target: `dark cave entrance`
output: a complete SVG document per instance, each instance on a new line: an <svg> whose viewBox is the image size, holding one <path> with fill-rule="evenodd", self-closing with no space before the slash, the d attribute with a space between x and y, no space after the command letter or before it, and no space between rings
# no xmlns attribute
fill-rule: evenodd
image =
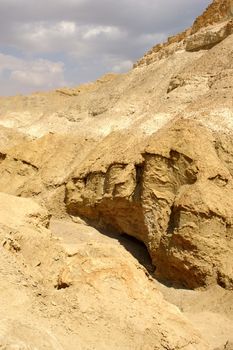
<svg viewBox="0 0 233 350"><path fill-rule="evenodd" d="M102 234L106 235L107 236L118 240L121 245L137 260L147 271L152 277L156 269L156 267L152 264L152 260L149 254L148 250L146 246L143 242L132 236L126 233L122 232L123 233L116 232L112 232L111 233L109 229L105 231L101 230Z"/></svg>
<svg viewBox="0 0 233 350"><path fill-rule="evenodd" d="M149 274L153 275L155 271L155 266L153 266L151 257L150 256L147 249L146 245L141 241L140 241L136 238L125 233L119 235L118 240L130 254L134 256L134 257L139 263L145 267Z"/></svg>

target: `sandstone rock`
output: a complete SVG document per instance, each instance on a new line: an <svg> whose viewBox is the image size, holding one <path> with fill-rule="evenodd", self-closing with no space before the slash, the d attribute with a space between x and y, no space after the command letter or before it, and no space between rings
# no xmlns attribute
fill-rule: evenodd
<svg viewBox="0 0 233 350"><path fill-rule="evenodd" d="M79 334L82 343L86 344L86 348L93 347L97 349L118 348L128 349L136 347L140 349L148 348L163 349L175 346L190 349L198 347L205 349L207 345L203 343L193 331L186 328L186 321L182 319L178 309L172 307L163 300L162 295L154 287L154 282L146 277L145 271L123 247L118 241L104 236L91 228L88 235L88 227L77 226L73 225L72 239L69 233L72 225L68 223L68 230L59 235L60 225L58 221L53 226L53 231L62 239L61 243L69 254L68 262L69 270L62 270L62 274L65 280L68 274L72 273L72 285L67 289L67 285L63 285L64 291L68 289L72 305L76 310L79 321L76 325L76 330ZM71 240L73 242L72 253L67 243ZM182 332L179 331L180 325L176 326L176 318L181 323ZM72 298L74 291L76 296L75 303ZM188 339L181 334L187 334ZM83 229L86 234L82 236ZM139 310L143 310L141 315ZM63 231L65 226L63 222Z"/></svg>
<svg viewBox="0 0 233 350"><path fill-rule="evenodd" d="M228 22L227 22L222 25L217 26L213 26L212 28L203 29L192 35L187 38L186 43L186 50L189 51L193 51L204 50L209 49L216 45L222 41L227 37L233 33L233 24L232 20Z"/></svg>
<svg viewBox="0 0 233 350"><path fill-rule="evenodd" d="M15 230L19 229L26 225L31 225L35 227L44 227L48 226L49 222L49 215L47 211L41 207L31 199L26 199L18 197L13 196L5 193L0 193L0 200L1 204L0 209L1 225L8 226ZM11 220L13 216L14 220Z"/></svg>
<svg viewBox="0 0 233 350"><path fill-rule="evenodd" d="M232 350L233 348L233 344L229 342L227 342L224 346L224 347L214 349L217 350Z"/></svg>
<svg viewBox="0 0 233 350"><path fill-rule="evenodd" d="M2 346L49 348L54 333L56 348L76 350L105 349L213 349L230 341L233 275L232 265L233 185L233 145L232 141L233 119L232 91L233 83L233 62L232 10L230 0L215 0L205 13L196 20L191 28L168 39L166 43L157 45L135 64L136 69L122 75L107 75L90 84L48 92L0 99L0 191L5 192L0 195L0 272L1 282L0 295L10 303L0 303L0 312L7 325L3 330ZM212 285L224 287L219 298L204 298L203 305L208 304L210 312L195 314L195 306L189 315L187 304L197 304L196 292L200 303L205 292L168 288L170 294L176 294L180 300L177 304L171 297L166 299L178 306L189 317L190 323L178 309L165 301L156 286L164 290L153 278L161 280L168 285L191 289ZM145 248L150 254L155 268L148 263L146 271L141 264ZM48 225L51 214L61 219L55 225ZM49 335L41 329L41 324L50 331ZM212 341L210 347L202 338ZM223 324L227 322L228 327L222 332Z"/></svg>
<svg viewBox="0 0 233 350"><path fill-rule="evenodd" d="M233 15L233 4L232 0L214 0L207 8L202 15L198 16L194 23L192 27L192 33L196 32L202 28L207 27L215 23L218 23L227 19L231 18Z"/></svg>
<svg viewBox="0 0 233 350"><path fill-rule="evenodd" d="M195 20L191 28L189 28L183 32L176 35L168 39L165 43L156 45L144 55L144 57L139 60L134 64L134 68L144 66L168 57L173 55L174 53L179 52L185 48L186 50L191 52L205 49L209 49L223 40L232 33L233 0L214 0L208 7L204 13ZM225 22L224 25L220 23Z"/></svg>
<svg viewBox="0 0 233 350"><path fill-rule="evenodd" d="M24 141L3 153L0 167L0 190L20 196L34 196L40 203L44 203L51 213L61 217L69 214L82 216L94 224L133 236L145 243L157 268L157 276L192 288L215 282L232 289L232 273L230 265L231 237L231 215L229 202L232 191L231 155L215 150L215 143L220 144L225 131L232 132L231 120L232 38L231 34L210 50L198 52L188 52L184 50L184 42L196 35L209 33L210 27L204 24L192 36L188 31L168 40L168 51L177 44L183 47L179 54L171 53L156 64L134 70L122 76L107 76L94 83L69 91L65 90L2 101L3 123L13 122L13 126L30 133L37 127L45 133L51 132L59 115L53 116L60 102L60 115L75 124L75 132L69 136L51 133L40 138ZM220 33L231 24L224 14L210 30ZM51 101L45 118L38 118L45 110L45 101ZM209 235L207 228L212 225L215 235L210 244ZM98 129L94 137L86 138L85 133ZM218 256L214 249L216 240L219 244ZM189 125L184 118L198 120ZM18 117L24 111L27 122L26 128L24 118ZM9 249L17 244L8 241ZM56 132L64 119L60 119L60 124L56 123ZM14 109L8 108L11 100ZM210 159L205 156L207 148ZM200 143L206 147L199 148ZM48 126L53 119L52 127Z"/></svg>
<svg viewBox="0 0 233 350"><path fill-rule="evenodd" d="M63 348L56 339L54 335L44 329L39 329L31 325L21 323L14 320L6 319L2 319L0 325L0 346L5 350L27 350L36 349L63 350Z"/></svg>
<svg viewBox="0 0 233 350"><path fill-rule="evenodd" d="M7 149L11 148L29 139L26 135L16 130L16 129L0 126L0 151L1 155L0 157L0 161L4 160L6 155Z"/></svg>
<svg viewBox="0 0 233 350"><path fill-rule="evenodd" d="M54 206L58 214L58 207L60 207L60 215L64 215L63 209L64 193L63 185L66 181L68 175L85 156L96 143L93 139L77 139L74 135L68 138L62 135L49 134L37 140L27 140L21 143L17 146L9 149L4 158L0 164L0 171L1 175L0 184L0 190L4 191L11 194L22 195L26 197L35 196L39 196L42 203L44 201L52 214ZM82 153L79 152L80 147L82 147Z"/></svg>
<svg viewBox="0 0 233 350"><path fill-rule="evenodd" d="M1 240L7 232L22 244L19 251L9 250L4 246L0 246L1 253L0 260L1 264L0 275L2 280L6 268L7 274L4 279L2 287L7 286L8 296L8 303L14 307L0 304L1 319L0 326L0 345L5 349L75 349L107 349L132 348L137 344L138 349L148 348L171 349L175 346L190 350L198 348L205 350L209 349L208 345L182 315L178 308L171 305L164 300L161 293L155 288L153 280L149 280L144 270L124 248L115 240L104 238L96 241L95 237L101 236L97 231L91 239L87 237L80 242L76 237L76 248L70 256L66 252L66 235L62 236L65 241L53 239L49 230L40 226L41 220L38 215L39 207L30 199L16 198L13 204L13 196L4 194L0 196L8 210L8 215L14 216L14 209L20 206L24 209L18 212L18 222L17 226L6 220L3 208L0 213L0 236ZM27 298L25 302L19 299L17 309L13 306L15 302L15 286L16 282L18 286L17 293L22 292L22 288L27 288ZM73 345L62 337L61 327L69 327L69 332L71 337L78 335ZM41 309L48 320L50 326L47 326L41 314ZM28 224L27 219L29 215L34 216L34 221ZM11 269L7 268L11 259ZM19 276L25 280L19 282Z"/></svg>
<svg viewBox="0 0 233 350"><path fill-rule="evenodd" d="M232 241L231 236L233 213L230 199L233 193L233 187L231 175L221 162L216 153L214 146L214 140L209 132L203 128L190 122L180 121L151 137L147 148L140 163L130 163L121 162L110 164L103 170L104 160L93 163L94 169L89 168L86 172L80 173L76 172L72 181L68 183L66 200L68 209L70 213L83 216L101 226L134 236L146 244L156 267L157 276L192 288L215 282L232 289L233 272L231 268L231 262ZM210 239L212 230L214 236Z"/></svg>

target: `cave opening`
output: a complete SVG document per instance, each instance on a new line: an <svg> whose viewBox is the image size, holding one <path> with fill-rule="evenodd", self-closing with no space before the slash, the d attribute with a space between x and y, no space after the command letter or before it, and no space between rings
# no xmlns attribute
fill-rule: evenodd
<svg viewBox="0 0 233 350"><path fill-rule="evenodd" d="M139 263L140 264L144 267L152 277L154 273L156 268L155 267L152 263L152 260L149 254L148 250L146 246L143 242L132 236L127 234L128 233L120 233L122 234L118 234L116 238L119 242Z"/></svg>

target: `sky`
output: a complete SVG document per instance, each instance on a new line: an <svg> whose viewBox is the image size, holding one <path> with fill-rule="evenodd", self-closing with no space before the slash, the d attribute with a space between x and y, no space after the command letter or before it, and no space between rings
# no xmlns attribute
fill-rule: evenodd
<svg viewBox="0 0 233 350"><path fill-rule="evenodd" d="M195 18L202 12L211 1L207 0L39 0L0 0L0 95L26 94L35 91L48 90L64 86L73 86L94 80L108 72L124 72L130 69L133 63L155 44L165 40L170 35L175 34L190 26Z"/></svg>

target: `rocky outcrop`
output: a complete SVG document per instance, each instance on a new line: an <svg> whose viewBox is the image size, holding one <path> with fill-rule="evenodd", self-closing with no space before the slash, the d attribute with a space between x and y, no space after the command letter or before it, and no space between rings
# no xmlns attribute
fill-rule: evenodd
<svg viewBox="0 0 233 350"><path fill-rule="evenodd" d="M229 19L233 16L233 1L231 0L214 0L207 8L204 12L204 13L197 17L197 18L194 22L192 28L192 34L198 31L203 28L207 27L210 25L228 20Z"/></svg>
<svg viewBox="0 0 233 350"><path fill-rule="evenodd" d="M160 60L171 56L175 53L185 49L190 52L210 49L219 43L233 33L232 27L233 5L232 0L215 0L209 6L204 13L195 20L191 28L189 28L183 32L169 38L166 42L155 46L144 55L144 57L139 60L134 64L134 68L151 64Z"/></svg>
<svg viewBox="0 0 233 350"><path fill-rule="evenodd" d="M68 211L73 215L79 215L102 227L131 235L143 241L147 246L156 267L156 275L160 278L175 282L184 286L191 288L213 283L218 283L227 288L232 288L233 276L230 260L232 248L232 214L231 197L233 193L233 184L231 174L218 157L214 145L214 140L209 132L196 124L181 120L151 137L143 155L141 162L116 162L98 169L99 159L92 171L92 165L85 171L76 172L67 186L66 202Z"/></svg>
<svg viewBox="0 0 233 350"><path fill-rule="evenodd" d="M82 161L96 143L93 139L81 138L77 139L71 135L68 138L63 135L56 135L51 133L41 138L34 140L25 140L16 147L9 147L0 161L0 189L10 194L18 195L26 197L33 197L37 196L41 203L45 203L51 213L61 213L58 215L64 215L64 185L73 169ZM82 147L82 153L78 152Z"/></svg>
<svg viewBox="0 0 233 350"><path fill-rule="evenodd" d="M189 35L191 30L187 29L186 31L170 37L168 39L165 43L155 45L155 46L151 49L140 59L132 66L135 68L149 65L152 63L156 62L173 55L176 52L185 48L185 40Z"/></svg>
<svg viewBox="0 0 233 350"><path fill-rule="evenodd" d="M13 228L17 230L25 225L30 225L38 227L47 227L49 224L49 216L48 212L31 199L27 199L13 196L1 192L0 195L1 206L0 208L1 224ZM11 218L14 217L14 220Z"/></svg>
<svg viewBox="0 0 233 350"><path fill-rule="evenodd" d="M232 2L226 0L213 2L188 30L169 38L166 43L157 45L135 65L136 69L121 75L109 74L90 84L48 92L0 99L0 258L1 300L8 300L0 304L0 349L37 349L101 350L108 349L205 350L231 347L232 335L232 300L233 278L232 260L233 242L233 106L232 102L233 68ZM165 301L158 289L162 291L169 302L177 305L179 309ZM210 340L210 347L203 339Z"/></svg>
<svg viewBox="0 0 233 350"><path fill-rule="evenodd" d="M232 156L230 143L225 144L225 132L232 134L232 36L228 30L231 25L230 18L223 16L214 24L204 25L193 32L189 30L169 39L164 48L170 53L156 64L142 67L123 75L108 75L94 83L80 87L24 97L2 99L0 111L3 130L18 130L17 146L13 147L12 138L8 138L0 151L0 190L15 195L34 198L47 207L50 213L58 217L81 216L94 225L130 235L145 243L152 257L159 278L192 288L213 283L232 288L232 273L230 265L231 231ZM179 55L169 52L180 44ZM214 236L210 239L209 226L214 230ZM72 130L69 136L60 133ZM184 50L185 45L190 45L189 51ZM157 55L163 49L155 50Z"/></svg>
<svg viewBox="0 0 233 350"><path fill-rule="evenodd" d="M202 29L194 34L190 36L186 39L186 47L185 47L187 51L196 51L210 49L222 41L227 37L233 33L233 20L229 20L231 21L226 22L223 24L211 27L205 28L207 29Z"/></svg>
<svg viewBox="0 0 233 350"><path fill-rule="evenodd" d="M1 265L0 274L2 281L1 287L7 297L8 303L1 303L0 346L9 350L15 348L29 349L33 348L44 349L105 349L133 348L136 343L138 349L147 348L167 349L180 348L191 350L198 348L202 350L210 349L177 308L166 302L155 287L152 279L148 279L146 272L124 248L118 243L103 237L92 229L92 236L87 234L84 238L78 239L83 230L89 231L87 227L81 225L71 248L67 243L70 233L56 239L47 228L48 215L47 211L31 200L0 193L1 204L0 213L0 235ZM69 327L70 337L63 338L65 327ZM53 226L54 233L59 236L59 226ZM47 324L42 314L50 318ZM75 317L71 316L75 309Z"/></svg>

